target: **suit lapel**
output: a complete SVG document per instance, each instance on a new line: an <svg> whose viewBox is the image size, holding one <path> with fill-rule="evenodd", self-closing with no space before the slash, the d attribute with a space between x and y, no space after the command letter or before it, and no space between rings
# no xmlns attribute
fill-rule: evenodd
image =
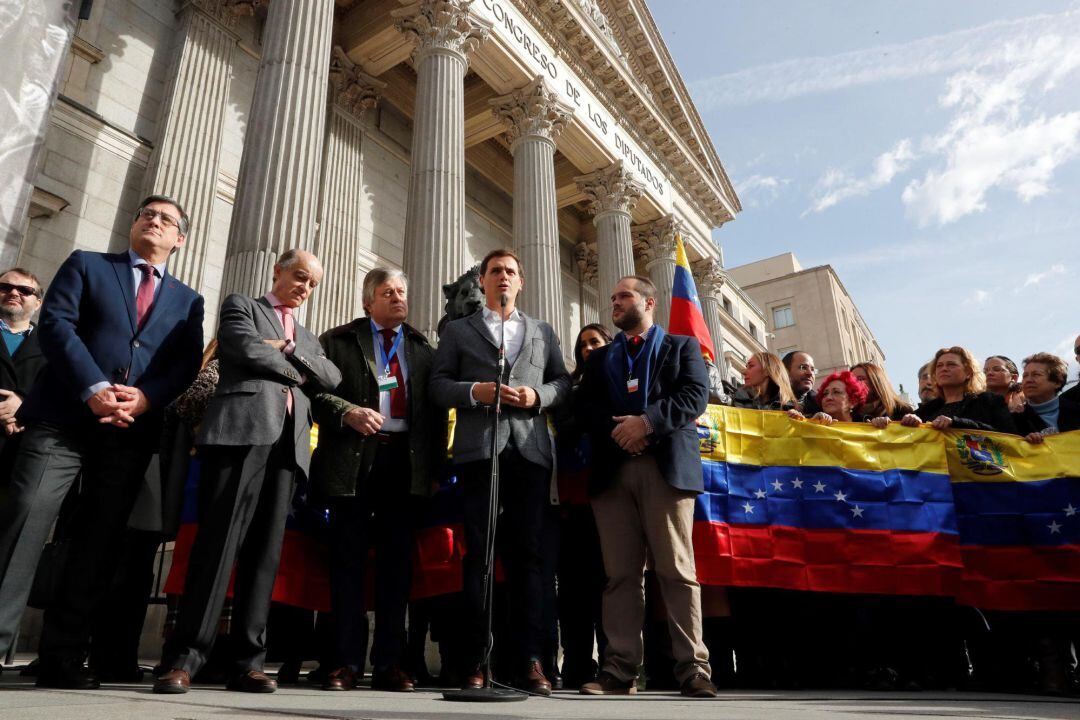
<svg viewBox="0 0 1080 720"><path fill-rule="evenodd" d="M532 318L518 311L524 322L524 334L520 350L516 358L512 367L516 367L518 362L531 353L532 341L539 331L538 322Z"/></svg>
<svg viewBox="0 0 1080 720"><path fill-rule="evenodd" d="M111 256L113 267L127 307L132 333L137 333L137 324L136 305L133 286L134 282L129 257L126 253Z"/></svg>
<svg viewBox="0 0 1080 720"><path fill-rule="evenodd" d="M656 366L651 370L651 374L649 379L650 391L654 388L659 381L661 371L672 348L672 341L669 336L665 335L661 344L657 357Z"/></svg>
<svg viewBox="0 0 1080 720"><path fill-rule="evenodd" d="M0 363L7 367L14 374L14 358L9 354L6 342L0 341ZM23 341L19 349L20 351L29 342L29 335ZM20 352L16 350L17 354Z"/></svg>
<svg viewBox="0 0 1080 720"><path fill-rule="evenodd" d="M284 329L281 323L278 319L276 312L265 297L260 297L256 299L256 304L262 311L267 321L273 329L277 339L284 339ZM298 326L294 322L294 329Z"/></svg>
<svg viewBox="0 0 1080 720"><path fill-rule="evenodd" d="M370 373L370 377L374 380L377 376L377 369L375 361L375 337L370 319L366 318L359 320L356 329L358 343L363 357L366 363Z"/></svg>
<svg viewBox="0 0 1080 720"><path fill-rule="evenodd" d="M498 350L499 344L496 338L494 338L484 320L483 313L483 309L468 317L468 321L480 335L490 343L494 347Z"/></svg>

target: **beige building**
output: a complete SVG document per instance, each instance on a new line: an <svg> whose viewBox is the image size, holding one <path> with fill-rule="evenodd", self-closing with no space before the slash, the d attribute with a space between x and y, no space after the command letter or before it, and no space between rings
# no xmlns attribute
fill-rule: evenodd
<svg viewBox="0 0 1080 720"><path fill-rule="evenodd" d="M709 327L734 364L762 341L760 311L725 280L712 232L742 209L711 141L643 0L96 0L89 19L80 21L51 115L26 232L13 257L47 281L71 250L115 251L126 246L130 218L140 198L153 191L171 194L185 204L193 222L188 244L171 260L168 270L206 296L208 338L216 328L216 309L227 292L263 293L275 255L294 245L314 250L325 263L326 277L306 311L306 324L320 331L360 315L360 279L375 264L402 267L410 277L411 322L432 336L443 309L442 283L452 281L494 247L514 246L524 259L526 287L520 303L525 311L553 323L568 355L579 326L606 317L606 296L619 275L647 273L669 298L674 272L673 239L680 232L694 266ZM664 300L657 315L666 323L669 301Z"/></svg>
<svg viewBox="0 0 1080 720"><path fill-rule="evenodd" d="M781 356L795 349L804 350L814 357L820 378L835 370L846 369L855 364L868 361L884 365L884 353L831 264L804 269L793 253L784 254L729 269L730 276L764 312L768 328L767 345L771 351Z"/></svg>

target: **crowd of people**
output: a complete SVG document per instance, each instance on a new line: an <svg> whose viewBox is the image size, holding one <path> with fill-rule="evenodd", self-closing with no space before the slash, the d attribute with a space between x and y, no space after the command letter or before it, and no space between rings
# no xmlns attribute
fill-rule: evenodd
<svg viewBox="0 0 1080 720"><path fill-rule="evenodd" d="M460 491L465 548L453 668L442 668L470 689L490 683L485 536L497 517L496 545L503 573L496 672L502 682L542 696L563 685L593 695L634 694L646 673L648 688L672 687L689 697L715 697L716 686L912 688L961 686L975 677L987 688L1021 688L1033 682L1047 692L1066 692L1076 616L977 612L940 598L863 596L698 585L691 537L696 496L704 490L696 422L710 401L756 410L786 412L792 421L982 429L1021 435L1031 443L1080 426L1080 389L1065 392L1067 365L1059 357L1039 351L1018 365L1004 356L990 356L981 369L965 347L942 347L919 372L919 407L904 402L881 366L864 362L821 379L807 352L751 355L738 388L713 387L698 339L668 333L654 321L658 290L646 277L626 276L610 289L612 334L604 324L586 325L576 337L571 373L552 326L517 309L527 270L512 249L492 250L478 267L485 307L442 328L437 346L408 324L408 279L398 270L376 267L362 282L364 316L315 337L296 317L324 276L319 259L305 250L287 250L275 262L272 285L259 297L230 294L221 305L216 339L203 349L203 297L168 273L168 257L185 243L190 221L176 199L151 195L139 205L124 253L74 252L58 270L46 295L34 274L16 267L0 275L0 474L0 656L11 648L48 538L74 483L80 488L68 517L69 551L54 561L55 591L44 616L36 684L56 688L96 689L101 679L85 658L109 642L110 589L126 556L147 567L159 542L177 533L179 485L197 468L199 512L181 597L156 673L154 693L185 693L216 651L230 691L273 692L278 683L265 672L271 597L296 482L307 482L309 502L328 517L332 625L319 682L329 692L358 688L367 662L367 611L374 610L371 687L394 691L412 691L419 675L407 656L425 631L410 603L417 518L445 475L454 475ZM131 542L131 519L150 474L160 483L140 541ZM557 457L571 451L589 458L585 474L554 479ZM821 630L842 613L857 620L842 638ZM493 454L499 464L499 507L489 507ZM215 650L226 606L228 644ZM973 612L983 625L977 633L964 629ZM319 425L318 446L308 448L313 421ZM146 473L156 455L161 471ZM451 443L449 409L456 411Z"/></svg>

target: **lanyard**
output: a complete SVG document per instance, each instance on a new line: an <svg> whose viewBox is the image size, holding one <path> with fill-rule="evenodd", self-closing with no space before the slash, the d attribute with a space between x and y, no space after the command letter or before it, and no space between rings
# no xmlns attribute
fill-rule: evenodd
<svg viewBox="0 0 1080 720"><path fill-rule="evenodd" d="M390 376L390 363L396 354L404 334L402 328L399 328L389 351L385 351L382 339L382 335L375 326L374 322L372 322L372 328L378 340L375 344L384 368L383 375Z"/></svg>

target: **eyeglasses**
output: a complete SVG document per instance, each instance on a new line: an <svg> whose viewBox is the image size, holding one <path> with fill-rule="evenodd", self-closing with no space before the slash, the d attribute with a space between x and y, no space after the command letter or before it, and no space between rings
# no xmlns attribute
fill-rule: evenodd
<svg viewBox="0 0 1080 720"><path fill-rule="evenodd" d="M148 207L141 209L136 215L136 218L144 220L148 222L156 218L160 218L161 224L166 228L179 227L179 220L171 215L164 212L154 210Z"/></svg>
<svg viewBox="0 0 1080 720"><path fill-rule="evenodd" d="M24 297L35 296L35 297L39 296L39 291L34 287L26 285L20 285L2 282L0 282L0 293L6 293L17 292Z"/></svg>

